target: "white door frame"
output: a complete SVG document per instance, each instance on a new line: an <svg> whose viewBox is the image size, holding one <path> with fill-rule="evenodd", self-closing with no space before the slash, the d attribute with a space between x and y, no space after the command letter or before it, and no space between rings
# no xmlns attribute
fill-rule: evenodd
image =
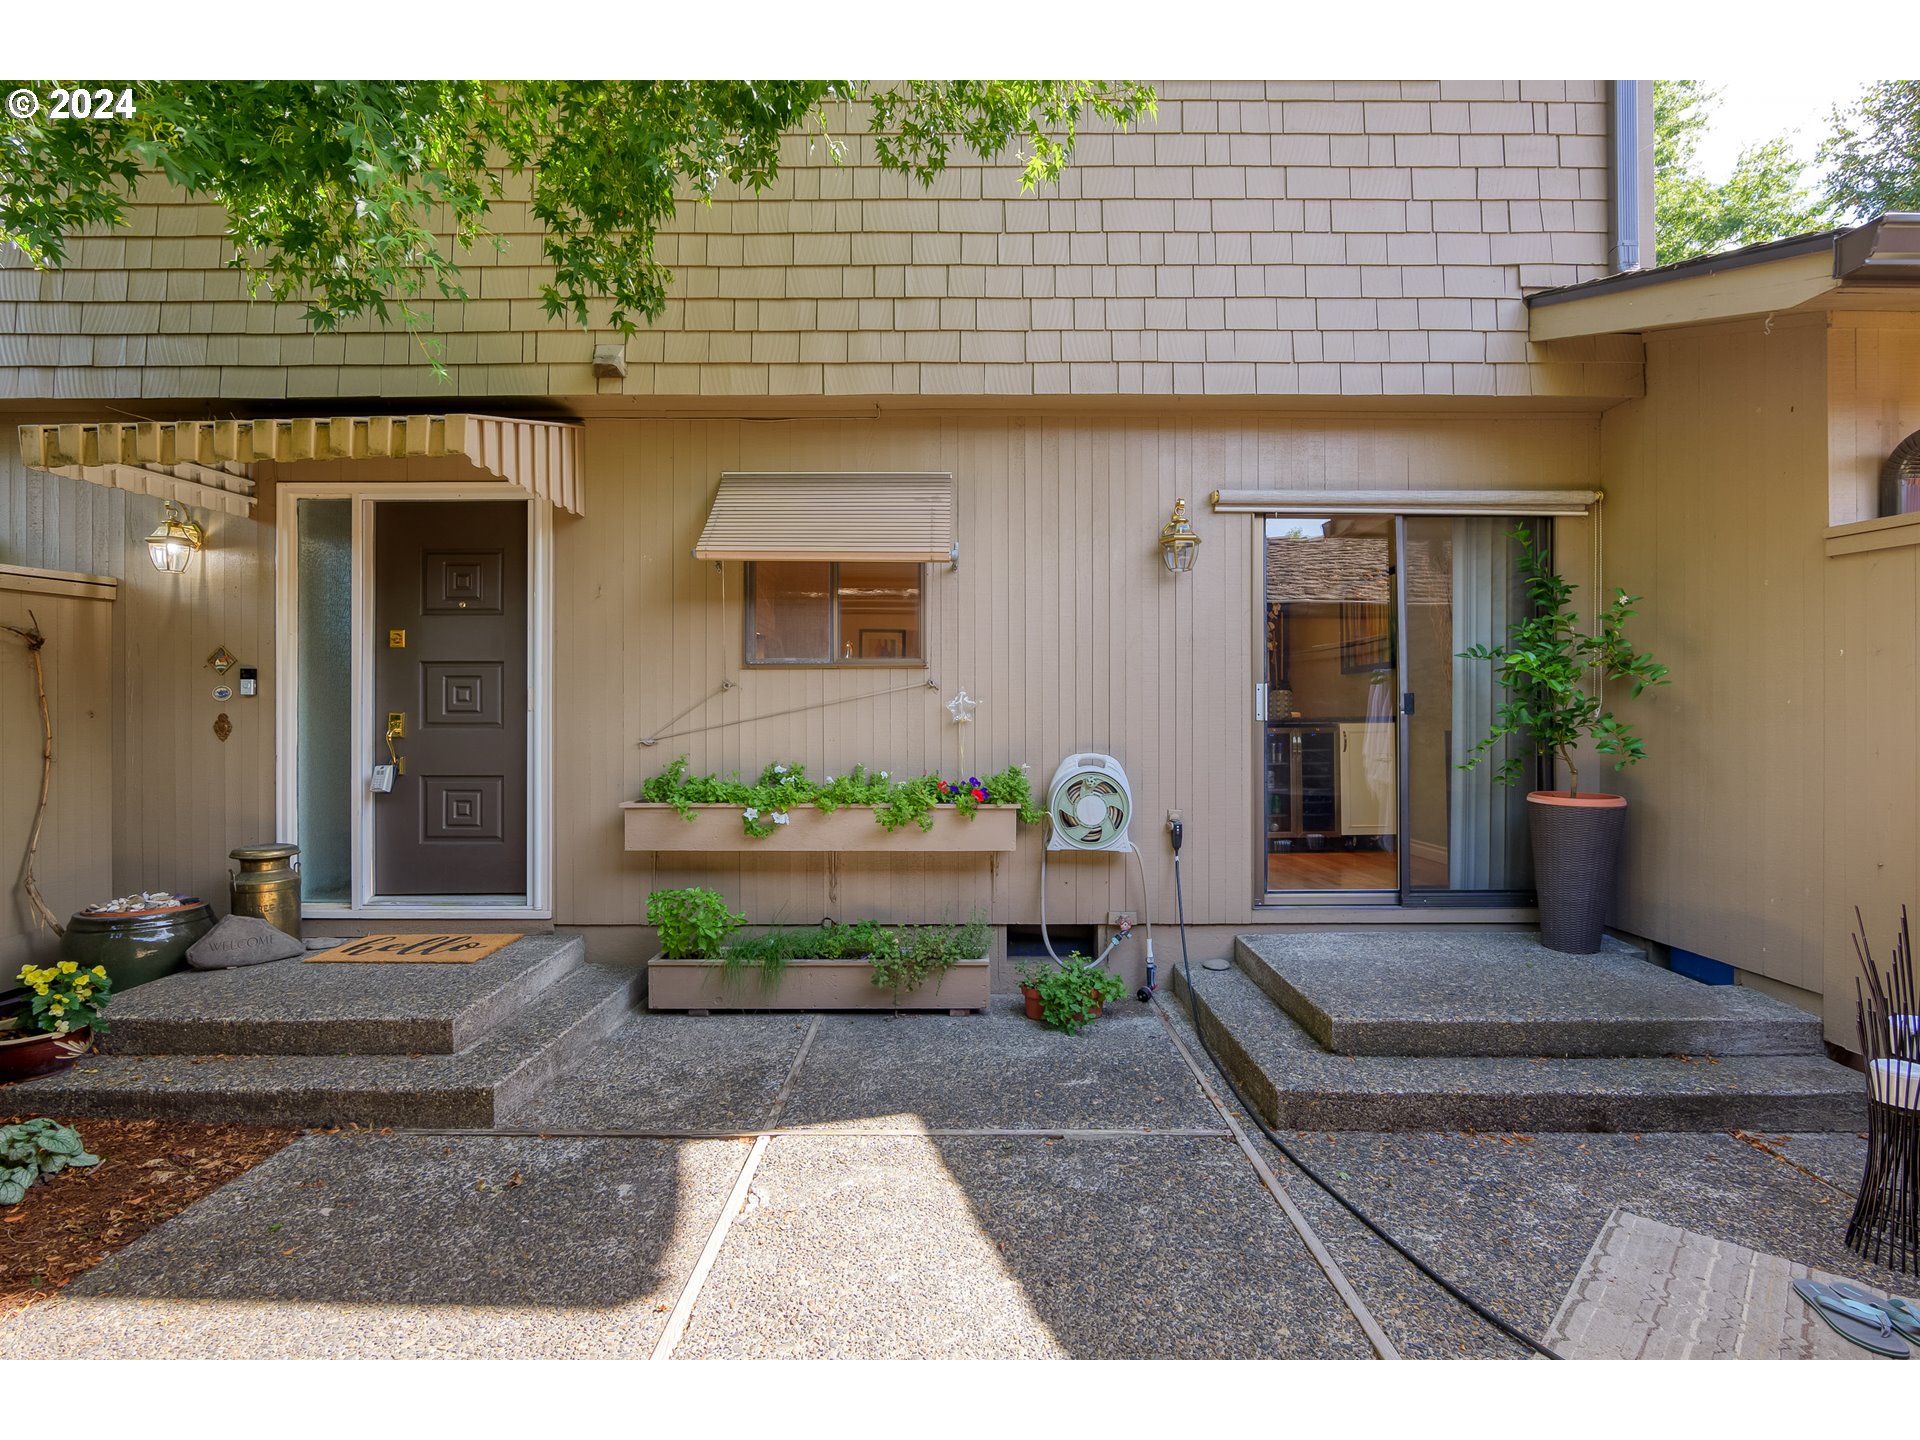
<svg viewBox="0 0 1920 1440"><path fill-rule="evenodd" d="M522 502L529 506L528 708L528 873L525 893L511 896L379 896L374 892L373 803L367 783L354 784L350 831L353 847L350 903L302 901L305 918L450 919L550 919L552 914L552 698L553 692L552 503L510 486L418 483L295 482L276 487L277 750L276 777L277 833L299 844L298 745L299 704L297 500L319 498L352 500L352 712L355 717L351 771L364 782L375 764L373 726L360 722L371 714L374 656L371 628L374 505L385 500Z"/></svg>

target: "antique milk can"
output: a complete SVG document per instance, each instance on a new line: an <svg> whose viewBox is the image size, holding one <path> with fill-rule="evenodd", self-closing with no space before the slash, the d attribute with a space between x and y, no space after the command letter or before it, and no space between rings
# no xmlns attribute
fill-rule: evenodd
<svg viewBox="0 0 1920 1440"><path fill-rule="evenodd" d="M238 874L230 871L230 913L261 918L291 937L300 938L301 893L299 872L292 862L298 854L297 845L278 843L236 848L229 855L242 866Z"/></svg>

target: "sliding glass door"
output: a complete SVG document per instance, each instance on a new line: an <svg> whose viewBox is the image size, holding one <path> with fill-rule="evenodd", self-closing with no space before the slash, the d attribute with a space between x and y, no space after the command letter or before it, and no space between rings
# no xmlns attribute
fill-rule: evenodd
<svg viewBox="0 0 1920 1440"><path fill-rule="evenodd" d="M1516 572L1511 520L1502 517L1353 515L1266 518L1263 557L1264 694L1260 741L1262 877L1269 900L1276 903L1504 903L1531 889L1522 788L1501 787L1491 777L1504 752L1471 771L1460 768L1486 730L1496 700L1490 665L1456 659L1470 644L1502 640L1525 599Z"/></svg>

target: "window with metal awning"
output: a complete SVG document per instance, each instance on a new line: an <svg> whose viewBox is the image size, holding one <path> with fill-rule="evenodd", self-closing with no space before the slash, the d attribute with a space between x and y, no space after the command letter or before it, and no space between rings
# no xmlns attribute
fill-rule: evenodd
<svg viewBox="0 0 1920 1440"><path fill-rule="evenodd" d="M697 558L718 561L863 561L908 563L959 562L955 477L946 473L759 473L723 473L711 510L693 553Z"/></svg>
<svg viewBox="0 0 1920 1440"><path fill-rule="evenodd" d="M755 472L724 474L693 554L703 560L744 562L744 662L749 665L924 665L924 564L958 563L957 508L953 475L939 472Z"/></svg>

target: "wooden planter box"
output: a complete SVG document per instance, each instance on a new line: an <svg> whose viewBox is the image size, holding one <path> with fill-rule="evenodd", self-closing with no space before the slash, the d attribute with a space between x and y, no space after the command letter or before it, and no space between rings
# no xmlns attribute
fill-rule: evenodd
<svg viewBox="0 0 1920 1440"><path fill-rule="evenodd" d="M694 820L684 820L673 806L664 803L630 802L622 805L627 851L763 852L779 853L859 851L908 854L1013 851L1017 842L1018 806L982 805L971 820L950 806L933 810L933 828L925 832L912 822L890 831L878 824L873 806L843 806L827 814L808 804L789 810L790 821L762 839L748 836L743 829L740 805L693 805Z"/></svg>
<svg viewBox="0 0 1920 1440"><path fill-rule="evenodd" d="M990 963L986 957L958 961L951 969L894 999L894 992L871 984L871 965L865 960L796 959L789 962L773 989L764 988L757 970L730 981L723 977L719 962L706 960L670 960L657 956L648 962L648 1009L653 1010L943 1010L954 1013L985 1010L990 1004Z"/></svg>

